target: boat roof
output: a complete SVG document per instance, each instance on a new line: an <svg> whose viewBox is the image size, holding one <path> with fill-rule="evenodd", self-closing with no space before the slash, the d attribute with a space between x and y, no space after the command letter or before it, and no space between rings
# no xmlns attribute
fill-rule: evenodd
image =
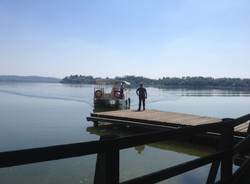
<svg viewBox="0 0 250 184"><path fill-rule="evenodd" d="M96 79L96 84L99 85L115 85L119 83L120 83L124 84L128 86L132 85L128 82L123 80L107 79Z"/></svg>
<svg viewBox="0 0 250 184"><path fill-rule="evenodd" d="M132 84L130 82L124 81L120 81L126 85L130 86Z"/></svg>

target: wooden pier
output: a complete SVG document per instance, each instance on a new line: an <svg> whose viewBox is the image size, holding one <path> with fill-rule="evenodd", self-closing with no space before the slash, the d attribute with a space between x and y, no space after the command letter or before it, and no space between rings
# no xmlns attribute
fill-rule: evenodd
<svg viewBox="0 0 250 184"><path fill-rule="evenodd" d="M103 121L111 123L125 123L137 126L150 126L153 128L163 127L163 129L125 137L113 136L101 137L100 140L70 144L58 145L47 147L34 148L21 150L16 150L4 152L0 152L0 168L4 168L35 163L63 159L97 154L95 179L94 184L143 184L145 183L154 184L202 167L206 165L211 165L209 170L206 182L208 184L228 183L233 184L249 184L250 180L249 176L250 172L250 158L247 156L243 163L237 169L233 169L233 161L235 156L249 154L250 142L250 135L244 138L236 144L233 139L234 132L233 128L250 121L250 114L245 115L235 119L224 119L219 122L215 122L217 118L202 117L198 116L199 121L192 121L191 115L176 116L175 122L173 120L163 119L171 116L163 116L164 112L150 111L141 112L121 111L123 115L118 116L118 112L94 113L87 120L99 121ZM206 132L212 132L215 131L220 132L219 146L215 153L214 153L190 160L177 165L168 167L154 172L133 178L123 182L120 181L120 155L120 150L126 149L147 144L151 144L169 140L176 135L191 135L200 134ZM173 126L173 130L166 130L164 127L171 125L171 123L174 125L185 126L180 128ZM156 115L148 115L147 120L144 115L150 112ZM189 125L180 122L197 122ZM198 124L204 121L211 123ZM154 125L154 121L160 124ZM110 116L118 117L111 119ZM183 119L177 119L181 116ZM140 120L138 116L142 116ZM137 113L136 116L132 114ZM136 119L136 121L131 120Z"/></svg>
<svg viewBox="0 0 250 184"><path fill-rule="evenodd" d="M133 111L135 110L122 110L118 111L110 111L104 112L92 113L88 120L95 121L105 121L116 124L118 123L123 124L127 124L131 126L138 126L158 129L165 128L170 128L170 129L201 125L217 123L223 121L223 119L211 117L194 115L190 114L181 113L173 112L165 112L157 110ZM241 136L246 137L248 130L249 121L239 125L234 128L234 136Z"/></svg>

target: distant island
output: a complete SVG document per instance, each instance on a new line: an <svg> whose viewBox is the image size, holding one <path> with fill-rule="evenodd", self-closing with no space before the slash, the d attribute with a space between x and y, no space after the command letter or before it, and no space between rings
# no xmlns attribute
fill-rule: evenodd
<svg viewBox="0 0 250 184"><path fill-rule="evenodd" d="M61 81L61 79L56 78L52 77L48 77L34 76L25 76L9 75L0 75L0 82L33 82L50 83L57 83Z"/></svg>
<svg viewBox="0 0 250 184"><path fill-rule="evenodd" d="M230 78L223 78L201 77L185 77L179 78L175 77L169 78L171 77L165 77L158 79L153 79L147 78L140 76L126 76L122 77L116 77L112 79L118 80L124 80L130 82L132 87L137 87L141 81L142 82L143 82L146 86L164 88L180 88L207 89L224 89L245 90L250 90L250 79ZM72 75L64 78L60 81L61 83L70 84L96 84L97 79L98 80L102 78L95 78L92 76ZM112 78L104 78L106 79L110 79Z"/></svg>

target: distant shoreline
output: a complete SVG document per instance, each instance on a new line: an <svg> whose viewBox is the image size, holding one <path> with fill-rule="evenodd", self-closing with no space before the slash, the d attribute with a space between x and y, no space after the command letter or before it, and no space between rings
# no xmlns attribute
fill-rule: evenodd
<svg viewBox="0 0 250 184"><path fill-rule="evenodd" d="M82 85L86 84L95 85L97 80L103 79L108 80L122 80L127 81L131 83L131 87L134 88L138 87L139 83L143 82L146 87L153 87L163 89L172 89L195 90L221 90L244 91L250 91L250 79L230 78L222 78L200 77L187 77L177 78L175 77L171 78L167 77L159 79L151 79L139 76L129 76L110 78L95 78L92 76L73 75L65 77L66 78L61 79L53 77L33 76L4 75L0 75L0 83L6 83L4 82L13 83L58 83L74 85Z"/></svg>
<svg viewBox="0 0 250 184"><path fill-rule="evenodd" d="M29 83L30 81L30 83L34 82L41 83L58 83L62 80L61 79L52 77L33 76L25 76L9 75L0 75L0 82L19 82L26 83L24 82Z"/></svg>
<svg viewBox="0 0 250 184"><path fill-rule="evenodd" d="M96 84L96 81L101 79L105 79L107 81L118 80L127 81L131 83L131 87L137 87L141 83L139 82L143 82L145 86L150 87L154 87L164 89L191 89L195 90L208 89L231 90L236 90L249 91L250 89L250 79L230 78L223 78L201 77L185 77L179 78L175 77L169 78L171 77L166 77L158 79L151 79L139 76L129 76L110 78L95 78L92 76L72 75L64 78L60 81L61 83L68 84ZM112 84L112 82L109 83Z"/></svg>

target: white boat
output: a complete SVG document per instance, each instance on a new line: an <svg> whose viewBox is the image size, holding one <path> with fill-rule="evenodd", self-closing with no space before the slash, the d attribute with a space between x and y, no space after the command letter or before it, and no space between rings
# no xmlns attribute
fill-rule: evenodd
<svg viewBox="0 0 250 184"><path fill-rule="evenodd" d="M101 79L96 81L96 85L94 89L94 104L95 108L121 108L126 109L130 108L130 83L126 81L113 80L109 79Z"/></svg>

